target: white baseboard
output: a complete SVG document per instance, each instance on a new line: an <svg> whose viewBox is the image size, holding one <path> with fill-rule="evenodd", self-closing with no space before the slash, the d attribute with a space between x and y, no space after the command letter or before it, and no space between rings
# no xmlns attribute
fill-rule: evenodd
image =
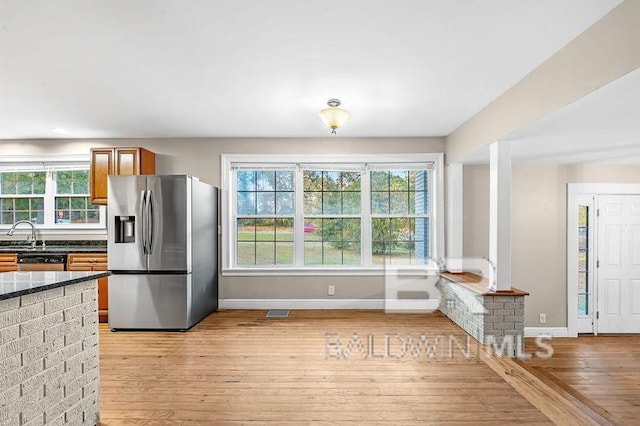
<svg viewBox="0 0 640 426"><path fill-rule="evenodd" d="M568 327L525 327L524 332L524 337L535 337L541 335L548 335L554 337L568 337Z"/></svg>
<svg viewBox="0 0 640 426"><path fill-rule="evenodd" d="M219 309L318 309L384 309L384 299L223 299L219 301Z"/></svg>

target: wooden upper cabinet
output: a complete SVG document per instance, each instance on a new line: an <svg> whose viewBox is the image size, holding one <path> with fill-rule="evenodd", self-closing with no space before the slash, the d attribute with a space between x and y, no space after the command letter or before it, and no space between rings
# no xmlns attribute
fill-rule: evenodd
<svg viewBox="0 0 640 426"><path fill-rule="evenodd" d="M121 175L132 175L155 174L155 154L143 148L115 148L115 170L114 174Z"/></svg>
<svg viewBox="0 0 640 426"><path fill-rule="evenodd" d="M96 148L91 150L90 194L92 203L106 205L107 203L107 175L134 175L155 174L155 154L143 148L135 147L119 147L117 148Z"/></svg>
<svg viewBox="0 0 640 426"><path fill-rule="evenodd" d="M140 166L139 161L139 151L136 149L118 149L116 153L116 170L115 174L122 175L138 175Z"/></svg>
<svg viewBox="0 0 640 426"><path fill-rule="evenodd" d="M90 178L90 188L91 202L94 204L107 204L107 176L114 173L114 150L111 148L101 148L99 149L91 149Z"/></svg>

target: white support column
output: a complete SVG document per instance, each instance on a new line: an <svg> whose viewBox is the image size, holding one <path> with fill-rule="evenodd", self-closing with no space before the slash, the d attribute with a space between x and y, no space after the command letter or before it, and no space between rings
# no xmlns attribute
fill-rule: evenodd
<svg viewBox="0 0 640 426"><path fill-rule="evenodd" d="M446 266L448 271L453 272L463 272L463 168L463 164L456 163L447 166L447 253Z"/></svg>
<svg viewBox="0 0 640 426"><path fill-rule="evenodd" d="M511 290L511 165L511 152L510 141L499 141L490 145L490 260L492 264L490 271L490 282L496 291Z"/></svg>

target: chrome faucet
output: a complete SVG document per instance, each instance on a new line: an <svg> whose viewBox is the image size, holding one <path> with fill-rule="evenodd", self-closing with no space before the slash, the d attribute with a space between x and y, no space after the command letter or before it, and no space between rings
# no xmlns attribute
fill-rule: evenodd
<svg viewBox="0 0 640 426"><path fill-rule="evenodd" d="M27 237L27 242L29 243L30 242L32 247L35 248L36 246L36 232L35 225L31 222L27 220L20 220L15 222L7 233L6 235L12 236L14 234L16 226L23 223L27 224L32 227L31 228L31 235Z"/></svg>

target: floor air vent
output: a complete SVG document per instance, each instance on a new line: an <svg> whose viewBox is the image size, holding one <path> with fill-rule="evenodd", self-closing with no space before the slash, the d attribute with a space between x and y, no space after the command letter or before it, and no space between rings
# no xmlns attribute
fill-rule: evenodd
<svg viewBox="0 0 640 426"><path fill-rule="evenodd" d="M268 318L287 318L289 315L289 310L268 310L266 316Z"/></svg>

